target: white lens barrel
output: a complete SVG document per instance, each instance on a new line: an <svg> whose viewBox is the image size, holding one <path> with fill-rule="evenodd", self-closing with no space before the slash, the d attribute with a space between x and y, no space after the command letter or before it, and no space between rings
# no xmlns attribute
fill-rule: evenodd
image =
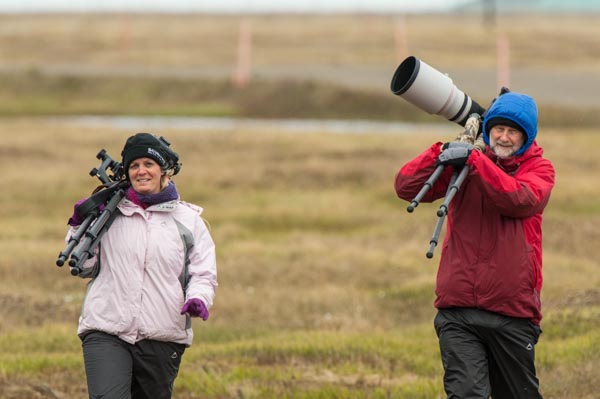
<svg viewBox="0 0 600 399"><path fill-rule="evenodd" d="M400 96L412 104L429 113L439 115L451 121L464 125L468 116L474 112L483 113L483 109L467 95L455 86L451 78L428 65L415 57L411 56L404 60L397 69L392 79L391 88L393 93Z"/></svg>

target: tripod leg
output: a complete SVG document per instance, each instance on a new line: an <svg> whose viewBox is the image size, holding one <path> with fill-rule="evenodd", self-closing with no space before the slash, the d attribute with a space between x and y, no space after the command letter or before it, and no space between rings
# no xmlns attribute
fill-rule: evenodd
<svg viewBox="0 0 600 399"><path fill-rule="evenodd" d="M435 247L437 246L440 233L444 222L445 216L446 215L439 217L432 237L430 241L430 246L428 252L426 253L426 257L430 259L433 257L433 252Z"/></svg>
<svg viewBox="0 0 600 399"><path fill-rule="evenodd" d="M74 250L79 243L81 239L84 235L86 231L93 221L95 217L95 214L89 214L84 220L77 231L70 237L67 246L64 251L61 252L58 257L56 263L57 266L62 267L66 261L71 255Z"/></svg>
<svg viewBox="0 0 600 399"><path fill-rule="evenodd" d="M421 189L411 202L407 208L407 211L411 214L418 205L421 200L437 180L445 168L444 165L438 165L432 174L427 181L426 181Z"/></svg>
<svg viewBox="0 0 600 399"><path fill-rule="evenodd" d="M449 204L465 179L470 168L465 164L459 174L456 170L453 173L444 201L437 212L438 220L432 237L430 241L430 248L426 255L428 259L433 257L433 249L437 246L439 237L448 209Z"/></svg>
<svg viewBox="0 0 600 399"><path fill-rule="evenodd" d="M430 260L433 256L433 251L437 244L446 216L448 213L448 207L454 196L459 190L461 185L469 173L469 168L466 164L459 173L455 170L450 181L444 202L437 211L438 219L437 223L429 244L429 251L427 251L427 256Z"/></svg>
<svg viewBox="0 0 600 399"><path fill-rule="evenodd" d="M464 165L459 174L455 171L454 171L449 187L448 187L444 201L440 206L439 210L437 211L437 215L440 216L447 214L449 205L454 196L459 189L462 183L465 179L469 171L469 167L466 165Z"/></svg>
<svg viewBox="0 0 600 399"><path fill-rule="evenodd" d="M126 193L123 189L118 189L113 195L96 221L85 233L85 237L80 246L71 254L71 258L69 261L69 266L71 266L71 275L79 275L86 260L94 256L94 251L104 233L106 232L114 220L118 212L117 207L119 203Z"/></svg>

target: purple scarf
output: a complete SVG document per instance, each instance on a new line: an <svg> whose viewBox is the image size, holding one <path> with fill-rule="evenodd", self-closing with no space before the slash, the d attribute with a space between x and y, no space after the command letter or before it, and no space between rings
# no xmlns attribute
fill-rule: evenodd
<svg viewBox="0 0 600 399"><path fill-rule="evenodd" d="M130 186L127 191L126 196L129 200L138 205L144 209L150 206L169 201L178 199L179 195L174 182L172 180L163 190L158 193L154 194L142 194L137 192Z"/></svg>

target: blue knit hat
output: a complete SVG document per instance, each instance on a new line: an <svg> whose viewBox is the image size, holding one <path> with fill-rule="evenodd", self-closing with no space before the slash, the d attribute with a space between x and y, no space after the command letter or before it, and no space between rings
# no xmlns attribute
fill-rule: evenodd
<svg viewBox="0 0 600 399"><path fill-rule="evenodd" d="M537 134L538 113L537 106L532 97L524 94L513 92L508 92L499 96L493 103L487 111L483 123L483 140L489 146L489 132L494 125L502 124L516 128L525 134L526 139L523 145L514 155L521 155L529 148L535 139Z"/></svg>

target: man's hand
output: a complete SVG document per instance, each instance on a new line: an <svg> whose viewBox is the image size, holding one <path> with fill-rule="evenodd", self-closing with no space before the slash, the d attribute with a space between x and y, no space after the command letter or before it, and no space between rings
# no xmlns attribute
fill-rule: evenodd
<svg viewBox="0 0 600 399"><path fill-rule="evenodd" d="M443 165L462 166L465 164L474 148L474 146L470 144L462 142L452 142L450 143L445 143L442 147L442 151L438 157L436 165Z"/></svg>

